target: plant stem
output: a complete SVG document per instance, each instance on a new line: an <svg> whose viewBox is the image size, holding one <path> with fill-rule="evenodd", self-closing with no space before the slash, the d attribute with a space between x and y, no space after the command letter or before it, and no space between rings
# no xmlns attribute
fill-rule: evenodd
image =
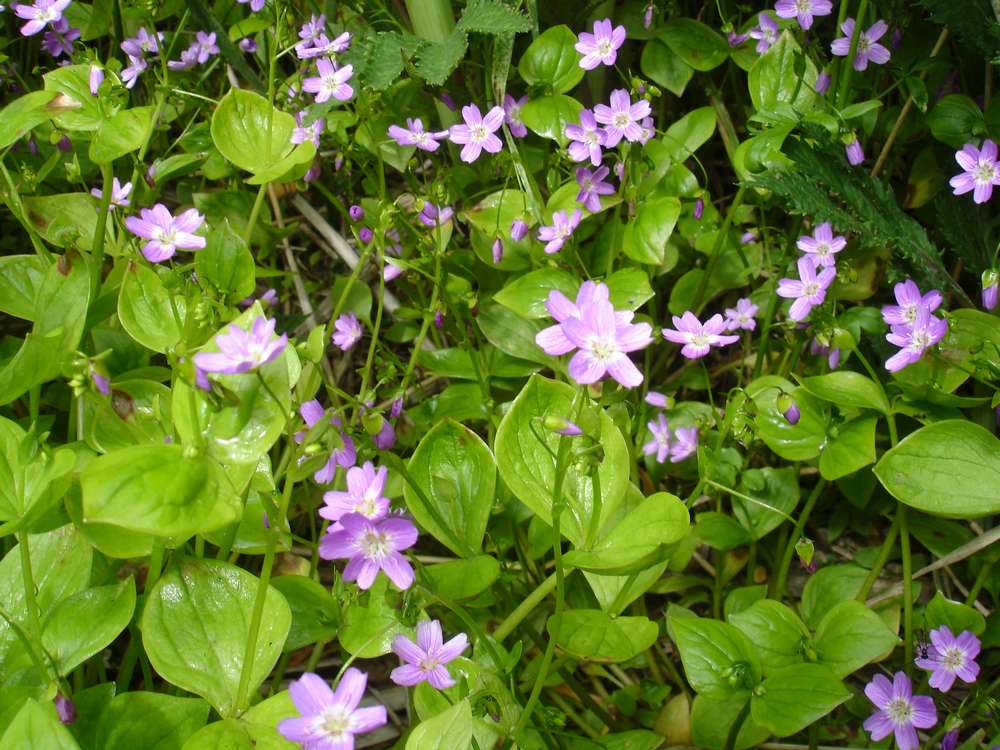
<svg viewBox="0 0 1000 750"><path fill-rule="evenodd" d="M735 748L739 733L745 721L749 716L751 705L750 699L748 699L736 717L729 730L724 748L724 750L732 750Z"/></svg>
<svg viewBox="0 0 1000 750"><path fill-rule="evenodd" d="M251 237L259 215L267 189L269 183L265 183L260 186L247 223L247 227L244 236L244 240L248 246L250 245Z"/></svg>
<svg viewBox="0 0 1000 750"><path fill-rule="evenodd" d="M913 577L907 509L903 503L897 503L897 519L899 527L900 546L902 555L903 595L904 647L904 664L907 675L911 675L913 664L913 601L911 587Z"/></svg>
<svg viewBox="0 0 1000 750"><path fill-rule="evenodd" d="M493 633L493 637L499 642L505 640L530 613L556 588L557 576L553 573L536 587L534 591L518 605L516 609L507 616Z"/></svg>
<svg viewBox="0 0 1000 750"><path fill-rule="evenodd" d="M887 561L898 532L898 516L894 520L887 533L881 548L874 564L863 584L856 598L859 602L864 603L873 586Z"/></svg>
<svg viewBox="0 0 1000 750"><path fill-rule="evenodd" d="M826 485L826 480L820 479L809 496L800 514L794 529L787 541L782 558L774 591L774 598L780 602L784 595L789 571L796 544L802 533L810 515L818 499Z"/></svg>
<svg viewBox="0 0 1000 750"><path fill-rule="evenodd" d="M845 106L845 100L848 95L853 67L853 61L856 54L862 26L867 10L868 0L860 0L850 44L849 53L842 63L843 74L837 96L836 104L839 108ZM842 9L847 6L842 4Z"/></svg>
<svg viewBox="0 0 1000 750"><path fill-rule="evenodd" d="M27 615L28 633L34 644L40 644L41 635L40 616L30 556L29 537L28 532L20 531L17 535L21 566L22 580L24 590Z"/></svg>
<svg viewBox="0 0 1000 750"><path fill-rule="evenodd" d="M101 284L101 269L104 262L107 221L112 197L113 175L112 164L102 164L100 168L103 186L102 193L92 245L92 259L93 260L91 294L92 299L96 299Z"/></svg>
<svg viewBox="0 0 1000 750"><path fill-rule="evenodd" d="M746 187L741 184L732 202L727 210L725 219L714 242L705 270L700 279L692 306L696 314L700 314L702 309L710 278L713 272L721 252L723 243L733 222L736 212L742 203ZM740 248L739 253L745 267L750 267Z"/></svg>

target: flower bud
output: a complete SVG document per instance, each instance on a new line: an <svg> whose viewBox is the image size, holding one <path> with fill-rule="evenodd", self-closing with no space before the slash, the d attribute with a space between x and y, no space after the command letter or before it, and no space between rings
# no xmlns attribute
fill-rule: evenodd
<svg viewBox="0 0 1000 750"><path fill-rule="evenodd" d="M519 218L513 221L510 231L510 236L512 240L517 241L522 240L527 235L529 227L523 219Z"/></svg>
<svg viewBox="0 0 1000 750"><path fill-rule="evenodd" d="M790 395L786 393L781 393L777 399L777 407L779 411L790 425L796 425L801 417L798 405Z"/></svg>
<svg viewBox="0 0 1000 750"><path fill-rule="evenodd" d="M56 145L58 149L64 153L72 151L72 143L68 136L62 135L58 141Z"/></svg>
<svg viewBox="0 0 1000 750"><path fill-rule="evenodd" d="M856 166L864 162L865 156L860 142L855 135L852 141L845 145L845 151L848 162L853 166Z"/></svg>
<svg viewBox="0 0 1000 750"><path fill-rule="evenodd" d="M395 445L396 439L396 433L391 423L387 420L385 420L379 433L373 437L373 443L378 450L389 450Z"/></svg>
<svg viewBox="0 0 1000 750"><path fill-rule="evenodd" d="M75 722L77 718L75 706L71 700L58 692L54 700L56 711L59 719L62 724L71 724Z"/></svg>
<svg viewBox="0 0 1000 750"><path fill-rule="evenodd" d="M440 330L443 328L444 317L442 311L436 310L434 316L434 324L437 329Z"/></svg>
<svg viewBox="0 0 1000 750"><path fill-rule="evenodd" d="M699 197L695 202L692 215L694 219L699 220L701 219L703 214L704 208L704 200Z"/></svg>
<svg viewBox="0 0 1000 750"><path fill-rule="evenodd" d="M352 221L358 222L363 220L365 214L364 210L360 205L354 204L349 209L349 215Z"/></svg>
<svg viewBox="0 0 1000 750"><path fill-rule="evenodd" d="M996 269L992 268L985 271L982 275L982 304L985 309L991 311L997 307L998 297L998 288L1000 288L1000 272Z"/></svg>
<svg viewBox="0 0 1000 750"><path fill-rule="evenodd" d="M371 229L367 227L362 227L358 234L359 239L362 243L366 245L370 243L373 238L373 233Z"/></svg>
<svg viewBox="0 0 1000 750"><path fill-rule="evenodd" d="M543 419L543 425L548 429L564 436L575 437L583 434L580 427L573 422L550 414Z"/></svg>
<svg viewBox="0 0 1000 750"><path fill-rule="evenodd" d="M643 18L643 27L648 30L652 25L654 13L654 4L651 0L647 5L644 11Z"/></svg>
<svg viewBox="0 0 1000 750"><path fill-rule="evenodd" d="M492 259L494 264L498 264L502 261L504 248L502 240L497 236L492 245Z"/></svg>
<svg viewBox="0 0 1000 750"><path fill-rule="evenodd" d="M815 92L820 95L825 95L831 83L831 75L825 70L818 75L814 85Z"/></svg>
<svg viewBox="0 0 1000 750"><path fill-rule="evenodd" d="M91 64L89 71L89 90L92 95L96 96L99 88L105 77L103 69L99 65Z"/></svg>
<svg viewBox="0 0 1000 750"><path fill-rule="evenodd" d="M651 390L647 392L645 399L646 403L652 406L663 409L671 407L671 399L663 393Z"/></svg>
<svg viewBox="0 0 1000 750"><path fill-rule="evenodd" d="M257 43L251 37L246 37L241 39L238 45L241 51L248 54L252 54L256 52L258 48Z"/></svg>
<svg viewBox="0 0 1000 750"><path fill-rule="evenodd" d="M813 565L813 561L815 549L814 544L811 540L805 537L801 537L795 545L795 550L803 566L808 569Z"/></svg>

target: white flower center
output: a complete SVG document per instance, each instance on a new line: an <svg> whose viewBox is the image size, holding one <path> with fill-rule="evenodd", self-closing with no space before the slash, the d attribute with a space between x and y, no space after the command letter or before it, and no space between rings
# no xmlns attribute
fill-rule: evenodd
<svg viewBox="0 0 1000 750"><path fill-rule="evenodd" d="M690 342L695 345L701 347L710 345L710 335L703 333L694 333L690 335Z"/></svg>
<svg viewBox="0 0 1000 750"><path fill-rule="evenodd" d="M418 666L422 671L429 672L433 671L439 664L438 660L430 657L426 657L418 662Z"/></svg>
<svg viewBox="0 0 1000 750"><path fill-rule="evenodd" d="M471 126L471 137L474 142L483 142L488 137L489 133L486 127L481 124Z"/></svg>
<svg viewBox="0 0 1000 750"><path fill-rule="evenodd" d="M912 707L909 701L903 698L893 698L887 705L885 710L895 725L903 725L911 723L912 719Z"/></svg>
<svg viewBox="0 0 1000 750"><path fill-rule="evenodd" d="M572 233L572 228L567 224L563 224L557 227L557 236L564 239L569 237Z"/></svg>
<svg viewBox="0 0 1000 750"><path fill-rule="evenodd" d="M590 349L594 357L600 361L605 362L613 358L619 353L614 339L604 339L594 336L590 342Z"/></svg>
<svg viewBox="0 0 1000 750"><path fill-rule="evenodd" d="M931 338L929 333L924 330L915 330L911 335L911 339L909 348L914 351L922 351L931 345Z"/></svg>
<svg viewBox="0 0 1000 750"><path fill-rule="evenodd" d="M610 55L613 50L612 49L611 41L606 39L600 42L597 46L598 54L602 57L606 57Z"/></svg>
<svg viewBox="0 0 1000 750"><path fill-rule="evenodd" d="M369 559L378 560L386 556L391 550L391 545L388 535L381 533L376 530L366 530L359 539L357 544L364 555Z"/></svg>
<svg viewBox="0 0 1000 750"><path fill-rule="evenodd" d="M323 87L326 92L333 93L340 85L336 78L335 74L324 78L323 81Z"/></svg>
<svg viewBox="0 0 1000 750"><path fill-rule="evenodd" d="M618 112L613 117L613 126L619 129L625 129L632 121L630 113L626 112Z"/></svg>
<svg viewBox="0 0 1000 750"><path fill-rule="evenodd" d="M950 646L943 653L940 660L950 671L955 671L963 666L965 659L965 654L963 650L955 646Z"/></svg>
<svg viewBox="0 0 1000 750"><path fill-rule="evenodd" d="M903 306L902 316L907 323L912 323L915 321L917 312L917 306L914 304L909 304Z"/></svg>
<svg viewBox="0 0 1000 750"><path fill-rule="evenodd" d="M819 293L820 289L820 284L817 282L810 282L803 285L803 297L811 297L815 296Z"/></svg>
<svg viewBox="0 0 1000 750"><path fill-rule="evenodd" d="M422 145L426 144L430 141L429 134L425 132L412 132L411 135L414 145Z"/></svg>
<svg viewBox="0 0 1000 750"><path fill-rule="evenodd" d="M816 255L821 258L825 258L832 254L832 247L828 243L823 242L819 243L815 252Z"/></svg>
<svg viewBox="0 0 1000 750"><path fill-rule="evenodd" d="M596 130L589 130L584 133L583 138L583 142L590 146L599 145L599 138L598 134Z"/></svg>
<svg viewBox="0 0 1000 750"><path fill-rule="evenodd" d="M980 162L974 172L976 182L980 184L990 184L997 175L997 165L989 162Z"/></svg>
<svg viewBox="0 0 1000 750"><path fill-rule="evenodd" d="M811 11L811 0L797 0L796 4L796 8L798 12L803 13L807 13Z"/></svg>
<svg viewBox="0 0 1000 750"><path fill-rule="evenodd" d="M43 9L38 9L36 17L38 21L51 22L58 18L58 11L50 7Z"/></svg>
<svg viewBox="0 0 1000 750"><path fill-rule="evenodd" d="M868 52L872 43L868 39L865 34L861 34L858 43L857 50L857 54L864 54Z"/></svg>
<svg viewBox="0 0 1000 750"><path fill-rule="evenodd" d="M331 707L322 714L322 729L333 739L339 739L348 734L352 725L351 714L340 707Z"/></svg>
<svg viewBox="0 0 1000 750"><path fill-rule="evenodd" d="M165 230L156 226L153 231L153 239L157 241L162 245L174 246L176 242L176 231L172 228L169 230Z"/></svg>

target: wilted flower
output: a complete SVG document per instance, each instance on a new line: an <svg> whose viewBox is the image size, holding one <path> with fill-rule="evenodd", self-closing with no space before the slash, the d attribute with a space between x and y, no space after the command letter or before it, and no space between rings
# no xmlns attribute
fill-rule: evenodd
<svg viewBox="0 0 1000 750"><path fill-rule="evenodd" d="M197 249L204 248L206 244L205 238L194 234L202 225L204 218L196 209L189 209L174 218L164 204L156 203L152 209L141 209L139 217L134 216L126 217L124 221L126 228L135 235L149 240L143 247L142 251L147 260L154 263L162 262L172 257L178 249Z"/></svg>
<svg viewBox="0 0 1000 750"><path fill-rule="evenodd" d="M71 0L35 0L34 4L17 4L12 7L16 16L29 22L21 27L20 33L25 36L29 36L39 33L47 24L54 24L63 18L62 13L70 4Z"/></svg>
<svg viewBox="0 0 1000 750"><path fill-rule="evenodd" d="M465 123L452 126L449 130L449 139L455 144L464 144L459 157L468 164L477 160L483 150L492 153L498 153L502 148L502 142L494 133L502 126L504 119L504 112L503 108L496 106L489 110L486 115L482 115L477 105L471 104L462 107L462 115Z"/></svg>
<svg viewBox="0 0 1000 750"><path fill-rule="evenodd" d="M573 213L567 217L566 210L556 211L552 217L553 225L539 227L538 239L546 244L544 250L547 254L553 254L559 251L581 221L582 215L579 209L574 209Z"/></svg>
<svg viewBox="0 0 1000 750"><path fill-rule="evenodd" d="M778 36L778 27L776 22L768 12L761 12L758 17L758 25L749 31L749 37L757 40L756 51L760 54L765 53L771 46L777 42Z"/></svg>
<svg viewBox="0 0 1000 750"><path fill-rule="evenodd" d="M825 267L817 274L817 266L811 256L806 256L799 259L797 263L800 279L792 279L784 278L779 281L777 289L778 296L795 300L789 310L789 319L798 322L804 320L809 314L812 308L824 302L826 292L836 277L836 269L831 267Z"/></svg>
<svg viewBox="0 0 1000 750"><path fill-rule="evenodd" d="M614 194L615 188L611 183L603 181L610 171L608 167L603 166L593 171L584 167L576 169L576 180L580 188L576 198L577 202L582 204L589 212L597 212L601 210L600 196Z"/></svg>
<svg viewBox="0 0 1000 750"><path fill-rule="evenodd" d="M650 114L651 109L648 101L641 99L632 105L628 92L623 89L616 89L610 95L610 106L602 104L596 105L594 109L594 117L596 121L605 125L606 139L605 145L609 148L616 146L623 138L631 142L639 141L644 134L639 122Z"/></svg>
<svg viewBox="0 0 1000 750"><path fill-rule="evenodd" d="M324 493L323 498L325 506L319 510L319 516L335 522L348 513L358 513L371 520L380 520L389 513L390 500L383 495L388 469L383 465L376 471L371 461L366 461L362 467L352 467L347 472L347 491L330 490Z"/></svg>
<svg viewBox="0 0 1000 750"><path fill-rule="evenodd" d="M214 340L219 352L200 352L194 355L194 365L204 372L229 374L246 373L270 362L277 358L286 348L288 339L286 334L273 339L276 324L276 320L258 316L248 331L235 324L230 324L226 333L218 334Z"/></svg>
<svg viewBox="0 0 1000 750"><path fill-rule="evenodd" d="M607 136L605 130L600 128L591 110L583 109L580 113L580 125L570 124L565 126L564 135L573 142L568 145L568 154L573 161L580 162L589 158L593 166L600 166L602 157L602 149L607 143Z"/></svg>
<svg viewBox="0 0 1000 750"><path fill-rule="evenodd" d="M877 42L887 31L888 27L885 21L879 20L866 31L862 31L858 37L856 52L853 62L854 70L863 71L867 69L869 62L877 64L884 64L889 61L891 55L888 49ZM841 24L841 29L844 35L834 40L831 44L831 51L836 56L847 56L850 52L851 39L854 33L855 22L854 18L847 18Z"/></svg>
<svg viewBox="0 0 1000 750"><path fill-rule="evenodd" d="M932 672L929 682L930 686L943 692L949 692L957 677L967 684L975 683L981 669L975 660L981 649L981 641L971 632L966 630L956 637L947 625L943 625L929 631L931 642L928 647L926 656L915 659L915 664L921 668Z"/></svg>
<svg viewBox="0 0 1000 750"><path fill-rule="evenodd" d="M997 162L998 148L992 140L986 139L980 150L971 144L967 144L954 155L964 172L951 178L949 182L955 195L961 195L973 191L974 203L981 204L990 200L994 186L1000 185L1000 167Z"/></svg>
<svg viewBox="0 0 1000 750"><path fill-rule="evenodd" d="M331 342L343 351L347 351L353 347L362 337L364 329L354 313L342 313L334 323L335 332L331 336Z"/></svg>
<svg viewBox="0 0 1000 750"><path fill-rule="evenodd" d="M712 347L722 347L739 341L739 336L733 335L722 335L727 327L721 314L714 315L703 324L698 319L692 311L687 311L681 316L671 316L675 329L664 328L662 334L666 340L683 345L681 354L688 359L696 359L707 355Z"/></svg>
<svg viewBox="0 0 1000 750"><path fill-rule="evenodd" d="M422 122L420 118L406 118L407 128L395 124L388 127L388 134L398 145L406 147L413 146L419 149L431 152L435 151L440 147L438 141L448 136L448 131L432 132L424 131Z"/></svg>
<svg viewBox="0 0 1000 750"><path fill-rule="evenodd" d="M815 16L822 16L829 15L832 11L832 2L828 0L777 0L775 10L780 18L797 18L799 24L804 31L811 28Z"/></svg>
<svg viewBox="0 0 1000 750"><path fill-rule="evenodd" d="M131 203L129 198L132 188L132 182L127 182L123 187L117 177L113 177L112 184L111 198L109 206L109 210L113 210L117 206L127 206ZM99 200L103 198L103 191L99 188L93 188L90 194Z"/></svg>
<svg viewBox="0 0 1000 750"><path fill-rule="evenodd" d="M444 644L442 630L439 620L421 620L416 626L416 643L402 635L397 635L391 644L392 651L403 660L404 664L392 670L389 678L397 684L403 686L413 686L425 681L440 691L451 687L456 683L444 665L459 657L468 646L467 634L461 633Z"/></svg>
<svg viewBox="0 0 1000 750"><path fill-rule="evenodd" d="M610 66L616 62L617 52L626 39L626 30L624 26L620 25L613 28L610 18L594 22L593 33L581 32L574 48L583 56L578 65L585 70L591 70L602 64Z"/></svg>
<svg viewBox="0 0 1000 750"><path fill-rule="evenodd" d="M735 308L726 308L725 312L726 331L734 331L740 329L752 331L756 329L756 323L754 317L757 313L759 308L747 298L742 298L738 300Z"/></svg>
<svg viewBox="0 0 1000 750"><path fill-rule="evenodd" d="M384 571L390 580L400 589L407 589L414 581L413 567L399 551L410 548L416 543L418 535L416 527L406 518L399 516L388 516L380 520L373 521L358 513L349 513L339 517L340 526L327 532L319 546L319 555L324 559L349 559L342 576L345 581L357 581L359 588L366 590L371 587L379 571Z"/></svg>
<svg viewBox="0 0 1000 750"><path fill-rule="evenodd" d="M302 83L303 91L316 94L315 102L322 103L332 98L345 102L353 96L353 88L347 83L353 75L353 66L349 64L339 69L333 59L323 58L316 62L318 76L304 79Z"/></svg>
<svg viewBox="0 0 1000 750"><path fill-rule="evenodd" d="M526 137L528 132L526 127L520 118L520 112L522 107L527 101L527 96L523 96L519 99L515 99L512 95L506 93L503 103L503 108L505 115L504 120L513 136L520 138Z"/></svg>
<svg viewBox="0 0 1000 750"><path fill-rule="evenodd" d="M282 719L278 724L278 731L287 741L300 743L304 750L354 750L354 735L367 733L387 723L387 712L384 706L358 708L367 683L367 675L354 668L347 668L336 690L332 691L325 681L316 674L308 672L289 684L288 693L301 717Z"/></svg>
<svg viewBox="0 0 1000 750"><path fill-rule="evenodd" d="M917 750L919 743L916 728L925 729L935 726L937 717L933 699L928 696L913 696L911 680L902 672L896 672L892 682L882 674L877 674L865 688L865 694L878 710L864 721L864 729L869 732L873 741L878 742L894 732L898 750Z"/></svg>

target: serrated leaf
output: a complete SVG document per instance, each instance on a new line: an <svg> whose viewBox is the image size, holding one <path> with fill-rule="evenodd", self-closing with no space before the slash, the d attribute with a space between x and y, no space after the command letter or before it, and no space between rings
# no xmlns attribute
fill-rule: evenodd
<svg viewBox="0 0 1000 750"><path fill-rule="evenodd" d="M376 34L367 47L363 77L366 84L378 91L384 90L397 80L402 73L406 62L410 60L424 43L411 35L404 35L393 32L381 32Z"/></svg>
<svg viewBox="0 0 1000 750"><path fill-rule="evenodd" d="M499 0L470 0L462 14L457 27L465 32L476 32L496 35L508 33L528 32L531 28L531 22L528 17L508 6Z"/></svg>
<svg viewBox="0 0 1000 750"><path fill-rule="evenodd" d="M443 85L464 56L467 48L467 35L462 29L455 29L444 42L427 44L420 49L417 56L416 71L428 84L436 86Z"/></svg>

